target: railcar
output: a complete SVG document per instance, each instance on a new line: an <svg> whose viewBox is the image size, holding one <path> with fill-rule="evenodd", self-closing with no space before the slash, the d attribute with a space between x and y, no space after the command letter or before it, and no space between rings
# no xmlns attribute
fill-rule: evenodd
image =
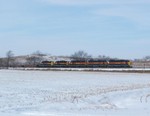
<svg viewBox="0 0 150 116"><path fill-rule="evenodd" d="M87 67L94 68L100 68L100 67L104 68L108 67L108 61L106 60L89 60L87 63Z"/></svg>
<svg viewBox="0 0 150 116"><path fill-rule="evenodd" d="M56 61L53 66L54 67L59 67L57 68L62 67L62 68L69 67L67 66L71 63L68 61L61 60L63 61Z"/></svg>
<svg viewBox="0 0 150 116"><path fill-rule="evenodd" d="M55 63L54 61L42 61L41 63L36 66L38 67L53 67Z"/></svg>
<svg viewBox="0 0 150 116"><path fill-rule="evenodd" d="M87 66L87 61L85 60L72 60L69 65L69 67L74 68L86 68Z"/></svg>
<svg viewBox="0 0 150 116"><path fill-rule="evenodd" d="M128 68L133 67L130 65L132 65L131 61L127 60L109 60L108 67L111 68Z"/></svg>

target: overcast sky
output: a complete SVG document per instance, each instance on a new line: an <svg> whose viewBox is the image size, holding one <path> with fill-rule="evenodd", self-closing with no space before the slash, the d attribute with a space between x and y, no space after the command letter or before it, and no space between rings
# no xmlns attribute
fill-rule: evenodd
<svg viewBox="0 0 150 116"><path fill-rule="evenodd" d="M8 50L12 50L15 55L23 55L32 53L38 50L42 52L54 55L68 55L72 54L76 51L83 50L95 56L100 55L104 55L113 57L126 58L141 58L147 55L150 55L150 0L0 0L0 57L4 57Z"/></svg>

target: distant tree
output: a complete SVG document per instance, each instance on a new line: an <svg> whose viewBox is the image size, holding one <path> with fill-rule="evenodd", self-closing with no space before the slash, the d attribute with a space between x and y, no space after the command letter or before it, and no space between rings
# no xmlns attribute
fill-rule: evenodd
<svg viewBox="0 0 150 116"><path fill-rule="evenodd" d="M47 55L43 53L38 50L34 52L33 53L32 55L40 56L44 56Z"/></svg>
<svg viewBox="0 0 150 116"><path fill-rule="evenodd" d="M32 53L32 54L27 57L29 58L26 58L27 62L28 67L29 66L33 66L34 67L38 64L43 60L43 56L45 56L47 55L43 53L38 50Z"/></svg>
<svg viewBox="0 0 150 116"><path fill-rule="evenodd" d="M146 61L150 61L150 56L145 56L142 60Z"/></svg>
<svg viewBox="0 0 150 116"><path fill-rule="evenodd" d="M32 66L35 65L35 57L29 57L25 60L27 60L27 64L28 66Z"/></svg>
<svg viewBox="0 0 150 116"><path fill-rule="evenodd" d="M108 56L102 55L100 55L99 54L98 59L108 59L106 60L112 59Z"/></svg>
<svg viewBox="0 0 150 116"><path fill-rule="evenodd" d="M3 61L1 57L0 59L0 67L4 66L3 65Z"/></svg>
<svg viewBox="0 0 150 116"><path fill-rule="evenodd" d="M12 64L14 54L13 53L10 49L6 54L6 66L7 68L10 67L11 62Z"/></svg>
<svg viewBox="0 0 150 116"><path fill-rule="evenodd" d="M33 66L33 67L40 63L42 59L41 57L35 56L29 56L27 59L27 63L29 66Z"/></svg>
<svg viewBox="0 0 150 116"><path fill-rule="evenodd" d="M92 57L92 56L85 52L81 50L76 52L72 55L70 56L74 59L85 60L93 58Z"/></svg>

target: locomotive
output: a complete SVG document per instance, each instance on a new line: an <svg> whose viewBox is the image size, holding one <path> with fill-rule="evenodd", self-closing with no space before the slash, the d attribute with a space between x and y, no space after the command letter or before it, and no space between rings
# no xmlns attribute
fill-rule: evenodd
<svg viewBox="0 0 150 116"><path fill-rule="evenodd" d="M114 59L106 60L96 60L90 59L92 60L75 60L67 61L63 60L59 61L42 61L41 63L37 65L37 67L41 67L45 68L43 67L49 68L47 67L52 68L131 68L132 66L132 62L129 60L112 60Z"/></svg>

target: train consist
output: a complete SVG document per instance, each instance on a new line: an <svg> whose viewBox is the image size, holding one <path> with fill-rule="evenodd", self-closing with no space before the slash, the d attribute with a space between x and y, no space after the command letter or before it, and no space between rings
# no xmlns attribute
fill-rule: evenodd
<svg viewBox="0 0 150 116"><path fill-rule="evenodd" d="M132 66L132 62L128 60L76 60L66 61L62 60L64 61L42 61L39 65L38 63L37 67L41 67L45 68L43 67L58 68L131 68Z"/></svg>

